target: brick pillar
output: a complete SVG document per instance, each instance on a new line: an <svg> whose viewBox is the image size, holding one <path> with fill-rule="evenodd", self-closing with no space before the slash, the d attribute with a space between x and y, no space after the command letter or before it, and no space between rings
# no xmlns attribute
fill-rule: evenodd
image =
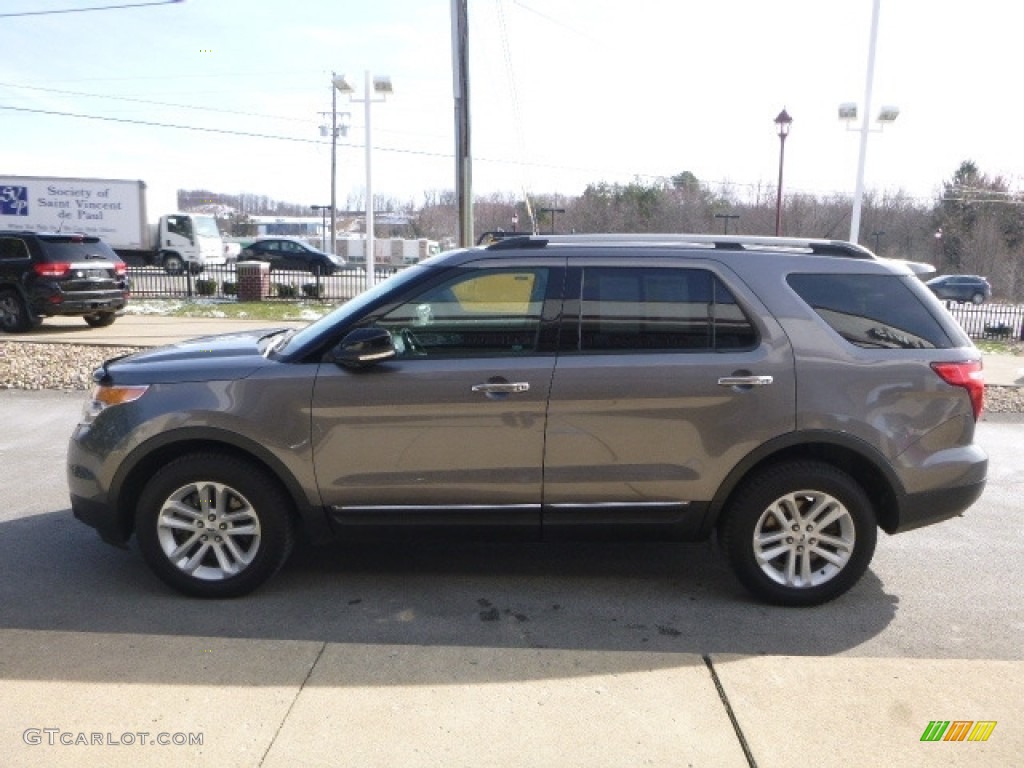
<svg viewBox="0 0 1024 768"><path fill-rule="evenodd" d="M270 282L269 277L269 264L257 261L245 261L236 264L236 276L238 283L238 300L242 302L261 301L264 297L269 295Z"/></svg>

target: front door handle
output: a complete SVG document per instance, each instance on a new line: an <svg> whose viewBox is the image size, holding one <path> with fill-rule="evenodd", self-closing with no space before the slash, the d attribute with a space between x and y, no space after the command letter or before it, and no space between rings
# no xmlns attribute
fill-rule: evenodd
<svg viewBox="0 0 1024 768"><path fill-rule="evenodd" d="M729 376L719 378L717 383L721 386L733 387L738 386L742 387L759 386L765 386L773 383L773 377L769 375L750 375L748 376Z"/></svg>
<svg viewBox="0 0 1024 768"><path fill-rule="evenodd" d="M507 394L520 393L528 391L530 387L529 382L489 382L471 386L471 392L481 392L487 394Z"/></svg>

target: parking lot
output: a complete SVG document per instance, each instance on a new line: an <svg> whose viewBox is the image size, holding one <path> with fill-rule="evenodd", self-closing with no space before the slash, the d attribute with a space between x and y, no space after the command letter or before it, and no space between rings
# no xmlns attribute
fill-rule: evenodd
<svg viewBox="0 0 1024 768"><path fill-rule="evenodd" d="M0 391L3 461L0 470L0 557L6 575L0 587L0 714L5 765L400 765L659 765L790 766L807 760L874 766L882 754L891 765L1012 765L1024 750L1022 648L1023 471L1018 464L1020 416L982 422L979 439L991 455L990 486L966 517L881 541L870 572L850 594L821 608L788 611L751 602L709 544L340 546L299 551L278 579L248 599L214 602L189 600L170 593L150 575L136 551L122 552L103 544L69 513L62 456L81 404L82 394ZM921 743L922 732L934 719L998 722L986 743ZM144 745L163 734L202 734L202 744ZM80 734L104 734L105 744L62 745ZM40 744L24 737L28 729L40 730Z"/></svg>

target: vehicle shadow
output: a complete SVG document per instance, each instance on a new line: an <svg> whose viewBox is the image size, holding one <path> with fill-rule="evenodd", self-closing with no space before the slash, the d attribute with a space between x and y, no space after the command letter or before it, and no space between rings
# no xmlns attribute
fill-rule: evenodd
<svg viewBox="0 0 1024 768"><path fill-rule="evenodd" d="M102 543L93 532L73 519L68 509L0 523L0 558L8 575L0 585L0 630L28 630L119 635L237 639L396 646L617 651L632 659L676 654L833 655L852 649L882 632L893 619L898 601L870 571L849 594L830 604L809 609L784 609L755 602L738 586L713 543L459 544L350 544L298 548L282 572L255 594L235 600L194 600L170 591L150 573L137 550L122 551ZM0 676L17 674L17 664L0 665ZM160 666L154 666L142 674L161 675ZM88 676L88 665L74 673Z"/></svg>

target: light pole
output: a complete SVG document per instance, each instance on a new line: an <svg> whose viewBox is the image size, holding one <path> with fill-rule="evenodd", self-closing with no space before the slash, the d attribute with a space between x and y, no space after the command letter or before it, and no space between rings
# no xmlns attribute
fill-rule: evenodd
<svg viewBox="0 0 1024 768"><path fill-rule="evenodd" d="M728 235L729 220L737 220L741 217L739 214L714 214L714 218L723 220L723 234Z"/></svg>
<svg viewBox="0 0 1024 768"><path fill-rule="evenodd" d="M884 235L886 231L878 230L871 233L871 235L875 240L875 246L874 251L877 255L879 253L880 245L880 238Z"/></svg>
<svg viewBox="0 0 1024 768"><path fill-rule="evenodd" d="M859 242L859 236L868 135L871 130L869 124L878 23L880 0L874 0L870 32L862 123L860 129L851 129L849 124L857 118L857 105L853 103L846 103L839 105L839 119L847 121L847 130L859 130L861 134L860 145L849 240L854 243ZM882 106L876 121L880 124L879 130L887 123L893 122L899 114L899 108L890 106Z"/></svg>
<svg viewBox="0 0 1024 768"><path fill-rule="evenodd" d="M337 81L337 76L332 72L332 95L331 126L321 125L320 129L322 137L329 132L332 140L331 152L330 189L331 194L330 213L330 254L336 254L336 213L337 209L336 194L337 139L339 135L343 136L347 135L350 123L350 113L344 112L339 114L337 110L336 88L333 84Z"/></svg>
<svg viewBox="0 0 1024 768"><path fill-rule="evenodd" d="M566 209L555 207L543 207L538 209L540 214L551 213L551 223L550 234L555 234L555 215L558 213L565 213Z"/></svg>
<svg viewBox="0 0 1024 768"><path fill-rule="evenodd" d="M792 121L791 117L784 108L774 120L780 140L779 171L778 177L775 234L777 237L781 235L781 218L783 183L784 153L785 141L788 135Z"/></svg>
<svg viewBox="0 0 1024 768"><path fill-rule="evenodd" d="M335 206L319 205L311 205L311 209L315 214L318 210L321 214L322 224L320 243L321 248L324 248L325 244L325 238L327 231L327 226L326 219L328 210L333 210ZM333 246L332 248L332 254L334 251ZM332 240L332 246L334 244Z"/></svg>
<svg viewBox="0 0 1024 768"><path fill-rule="evenodd" d="M366 288L373 287L375 279L374 205L372 187L372 153L371 108L372 103L385 101L387 96L393 94L393 87L389 76L381 76L371 77L370 70L364 72L364 94L362 98L354 98L355 89L345 80L344 75L334 77L334 86L340 92L347 95L352 103L364 103L365 136L366 198L365 213L366 245Z"/></svg>

